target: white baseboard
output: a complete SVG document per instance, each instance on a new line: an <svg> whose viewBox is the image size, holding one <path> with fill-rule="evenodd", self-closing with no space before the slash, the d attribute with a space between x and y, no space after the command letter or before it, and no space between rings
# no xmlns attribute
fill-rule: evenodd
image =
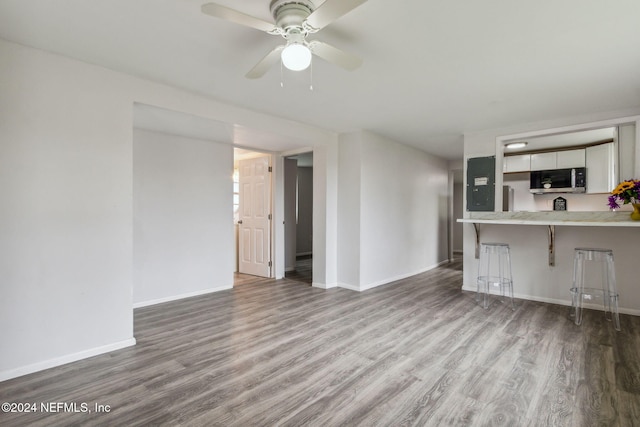
<svg viewBox="0 0 640 427"><path fill-rule="evenodd" d="M354 291L360 292L361 290L358 285L356 285L345 283L343 283L339 282L341 283L337 283L337 287Z"/></svg>
<svg viewBox="0 0 640 427"><path fill-rule="evenodd" d="M73 362L95 356L135 345L137 341L132 336L132 338L107 345L93 348L63 356L39 362L21 367L0 372L0 382L58 366L64 365Z"/></svg>
<svg viewBox="0 0 640 427"><path fill-rule="evenodd" d="M132 305L134 309L163 303L182 299L211 293L226 290L232 289L234 287L231 285L227 286L223 286L201 290L193 292L171 296L150 300L140 302L136 302Z"/></svg>
<svg viewBox="0 0 640 427"><path fill-rule="evenodd" d="M410 273L404 274L378 281L367 284L361 285L356 285L344 283L339 283L338 286L347 289L362 292L373 288L391 283L400 280L423 273L449 263L449 259L438 262L438 263Z"/></svg>
<svg viewBox="0 0 640 427"><path fill-rule="evenodd" d="M514 298L533 301L566 306L572 306L572 302L568 297L566 300L562 299L548 298L533 296L514 292ZM634 309L630 309L619 307L619 313L632 315L636 316L640 316L640 310ZM602 311L604 311L602 304L584 304L584 308ZM461 290L474 292L478 291L476 285L464 285Z"/></svg>
<svg viewBox="0 0 640 427"><path fill-rule="evenodd" d="M334 283L330 284L318 283L319 282L314 282L313 281L312 286L315 287L323 289L329 289L338 287L338 284Z"/></svg>

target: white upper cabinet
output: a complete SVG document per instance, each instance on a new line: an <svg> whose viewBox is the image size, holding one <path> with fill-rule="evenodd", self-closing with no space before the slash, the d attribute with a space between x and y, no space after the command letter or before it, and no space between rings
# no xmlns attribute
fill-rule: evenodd
<svg viewBox="0 0 640 427"><path fill-rule="evenodd" d="M555 169L557 161L556 157L556 152L549 152L543 153L531 154L531 170L533 171L540 170Z"/></svg>
<svg viewBox="0 0 640 427"><path fill-rule="evenodd" d="M530 171L530 155L526 154L522 155L506 156L504 157L503 170L504 173L515 172L525 172Z"/></svg>
<svg viewBox="0 0 640 427"><path fill-rule="evenodd" d="M561 151L557 152L557 169L572 168L585 167L585 149L577 149L573 150Z"/></svg>
<svg viewBox="0 0 640 427"><path fill-rule="evenodd" d="M562 151L531 154L531 170L563 169L570 168L585 167L585 149L575 149Z"/></svg>
<svg viewBox="0 0 640 427"><path fill-rule="evenodd" d="M614 161L615 155L615 148L613 143L607 143L586 148L586 175L587 193L607 193L613 190L616 185Z"/></svg>

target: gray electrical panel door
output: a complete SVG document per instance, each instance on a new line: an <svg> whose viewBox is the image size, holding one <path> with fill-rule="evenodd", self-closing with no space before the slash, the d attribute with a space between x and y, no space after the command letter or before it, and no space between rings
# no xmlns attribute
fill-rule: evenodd
<svg viewBox="0 0 640 427"><path fill-rule="evenodd" d="M467 211L494 211L495 203L495 156L472 158L467 160Z"/></svg>

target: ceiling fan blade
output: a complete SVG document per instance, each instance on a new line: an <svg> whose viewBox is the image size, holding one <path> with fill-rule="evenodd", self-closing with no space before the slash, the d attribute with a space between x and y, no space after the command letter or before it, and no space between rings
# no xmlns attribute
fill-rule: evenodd
<svg viewBox="0 0 640 427"><path fill-rule="evenodd" d="M245 76L247 78L254 79L262 77L268 70L280 60L280 55L285 46L281 45L276 47L270 52L249 71Z"/></svg>
<svg viewBox="0 0 640 427"><path fill-rule="evenodd" d="M242 25L270 33L276 30L276 26L273 24L235 10L213 3L202 4L201 11L205 14L219 18Z"/></svg>
<svg viewBox="0 0 640 427"><path fill-rule="evenodd" d="M359 67L362 63L362 59L352 54L345 52L326 43L314 40L314 41L309 42L309 47L313 54L331 63L339 66L347 70L351 71Z"/></svg>
<svg viewBox="0 0 640 427"><path fill-rule="evenodd" d="M327 0L322 4L312 13L308 16L305 22L311 27L316 30L319 30L323 28L368 0Z"/></svg>

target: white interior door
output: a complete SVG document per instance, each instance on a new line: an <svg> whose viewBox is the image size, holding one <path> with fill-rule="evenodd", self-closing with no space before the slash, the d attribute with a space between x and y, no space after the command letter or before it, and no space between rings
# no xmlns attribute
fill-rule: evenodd
<svg viewBox="0 0 640 427"><path fill-rule="evenodd" d="M264 277L271 277L271 245L270 241L271 233L271 176L269 162L270 156L239 160L239 272Z"/></svg>

